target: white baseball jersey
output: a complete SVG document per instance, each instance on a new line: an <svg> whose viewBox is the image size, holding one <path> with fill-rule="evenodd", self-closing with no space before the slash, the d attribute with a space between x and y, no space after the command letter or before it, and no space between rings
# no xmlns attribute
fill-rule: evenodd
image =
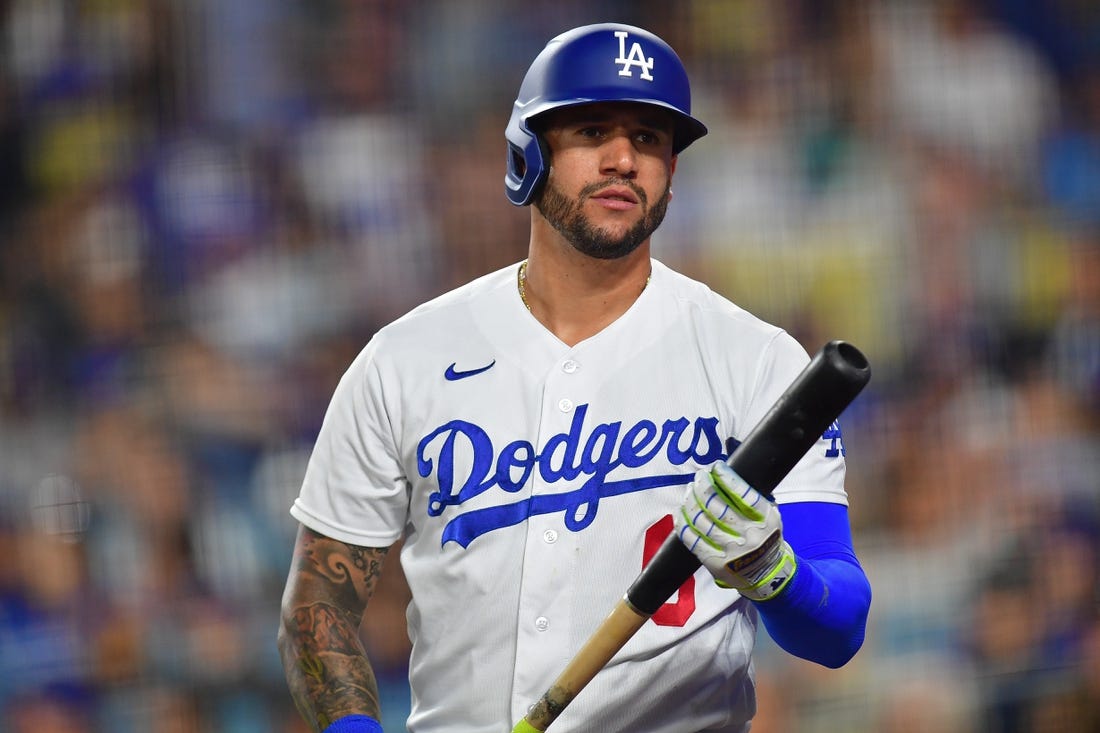
<svg viewBox="0 0 1100 733"><path fill-rule="evenodd" d="M808 362L808 355L791 336L749 314L702 285L653 260L651 281L631 308L602 332L572 347L561 342L531 315L517 294L517 265L504 268L425 304L379 331L351 366L334 394L292 515L315 531L355 545L386 546L405 536L401 559L413 596L406 618L413 646L409 674L414 697L408 728L414 733L507 733L541 696L626 590L672 528L672 515L695 471L722 458L749 432ZM702 568L620 651L553 724L554 732L644 730L650 733L745 730L755 706L750 657L756 635L756 611L734 591L719 588ZM830 430L775 490L776 501L847 502L839 430Z"/></svg>

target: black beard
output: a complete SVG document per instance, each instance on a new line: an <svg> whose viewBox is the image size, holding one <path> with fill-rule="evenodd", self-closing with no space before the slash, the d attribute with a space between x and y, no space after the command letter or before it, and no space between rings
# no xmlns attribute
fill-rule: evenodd
<svg viewBox="0 0 1100 733"><path fill-rule="evenodd" d="M575 200L570 200L553 182L547 181L535 204L545 219L580 253L599 259L616 259L624 257L634 251L653 234L665 217L669 200L669 185L650 211L645 192L627 181L604 181L586 186ZM581 211L582 204L586 197L610 185L622 185L630 187L638 197L644 212L643 217L629 230L617 239L608 233L593 226L591 222Z"/></svg>

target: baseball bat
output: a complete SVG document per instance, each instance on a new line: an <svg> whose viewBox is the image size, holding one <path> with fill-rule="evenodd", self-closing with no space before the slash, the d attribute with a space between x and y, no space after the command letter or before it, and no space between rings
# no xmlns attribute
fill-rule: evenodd
<svg viewBox="0 0 1100 733"><path fill-rule="evenodd" d="M867 384L871 374L868 360L855 346L835 339L826 344L795 379L732 454L728 463L734 471L759 492L769 497L774 489ZM576 696L642 626L701 565L700 561L692 554L673 532L609 614L540 699L513 729L513 733L544 732Z"/></svg>

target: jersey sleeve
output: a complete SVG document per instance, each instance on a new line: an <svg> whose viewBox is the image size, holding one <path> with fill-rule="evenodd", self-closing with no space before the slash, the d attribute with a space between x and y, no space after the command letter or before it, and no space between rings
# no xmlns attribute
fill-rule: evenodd
<svg viewBox="0 0 1100 733"><path fill-rule="evenodd" d="M824 502L848 505L848 498L844 488L845 472L844 450L839 423L830 426L777 487L774 492L775 501L780 504L795 502ZM747 425L754 426L763 418L781 395L794 381L809 363L810 359L804 348L788 333L781 331L771 341L763 353L758 368L756 389L751 392L754 396L749 406Z"/></svg>
<svg viewBox="0 0 1100 733"><path fill-rule="evenodd" d="M377 359L379 342L377 336L360 354L343 376L334 392L308 464L302 488L290 511L292 516L314 531L344 542L362 546L385 547L396 541L402 534L408 510L408 484L400 464Z"/></svg>

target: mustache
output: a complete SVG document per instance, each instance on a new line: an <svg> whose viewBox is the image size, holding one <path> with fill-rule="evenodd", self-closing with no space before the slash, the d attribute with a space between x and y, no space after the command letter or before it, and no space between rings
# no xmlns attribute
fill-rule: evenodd
<svg viewBox="0 0 1100 733"><path fill-rule="evenodd" d="M621 186L629 188L635 195L644 207L648 207L648 199L645 191L632 181L620 178L618 179L609 179L591 183L583 187L579 193L578 199L583 200L588 198L597 192L611 186Z"/></svg>

